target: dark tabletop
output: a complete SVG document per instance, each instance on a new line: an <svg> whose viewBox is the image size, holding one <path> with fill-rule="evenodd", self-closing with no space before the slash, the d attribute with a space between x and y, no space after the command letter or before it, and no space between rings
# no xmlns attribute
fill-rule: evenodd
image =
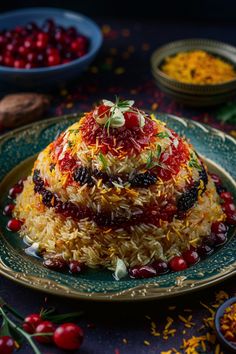
<svg viewBox="0 0 236 354"><path fill-rule="evenodd" d="M25 315L26 314L39 311L42 306L55 306L59 312L67 312L79 310L83 310L84 314L78 322L85 329L85 339L80 351L81 354L93 354L160 353L164 354L181 353L186 353L186 349L182 348L183 343L193 345L196 337L207 345L206 353L228 353L222 349L215 339L212 322L212 313L208 310L215 310L221 301L236 294L235 277L216 286L189 295L162 301L124 304L94 303L79 301L53 296L27 289L8 280L1 276L0 281L0 296ZM221 23L213 24L172 23L150 22L143 23L111 20L105 23L100 21L104 35L104 45L98 57L86 73L77 79L75 84L71 85L52 94L52 108L48 111L47 116L55 116L80 110L84 111L90 108L91 104L103 98L114 99L114 94L124 98L134 99L139 107L180 115L209 124L236 136L236 129L234 125L224 124L216 118L222 107L200 109L186 108L171 100L159 91L152 79L149 62L152 51L160 45L172 40L197 37L202 38L210 38L236 44L235 30L236 26ZM42 354L59 353L54 347L41 347ZM32 353L31 349L26 346L19 351L25 354ZM204 352L204 343L196 348L196 353ZM166 324L173 321L169 329L165 331Z"/></svg>

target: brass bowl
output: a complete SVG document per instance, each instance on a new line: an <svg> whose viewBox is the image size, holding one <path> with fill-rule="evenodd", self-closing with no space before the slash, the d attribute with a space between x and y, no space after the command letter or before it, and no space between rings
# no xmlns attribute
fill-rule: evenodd
<svg viewBox="0 0 236 354"><path fill-rule="evenodd" d="M236 94L236 79L218 84L191 84L180 82L170 77L161 70L161 66L164 62L165 58L176 54L183 51L202 50L206 51L216 56L220 57L227 62L233 64L236 70L236 47L217 41L205 39L189 39L187 40L175 41L161 47L154 52L151 57L151 67L152 73L157 84L163 91L176 100L188 105L197 106L206 106L215 105L226 101Z"/></svg>

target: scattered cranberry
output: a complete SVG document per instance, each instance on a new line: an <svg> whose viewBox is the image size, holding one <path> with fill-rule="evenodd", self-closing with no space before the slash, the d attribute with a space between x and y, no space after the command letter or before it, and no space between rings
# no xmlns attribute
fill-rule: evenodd
<svg viewBox="0 0 236 354"><path fill-rule="evenodd" d="M9 231L16 232L20 230L22 225L22 222L20 220L13 218L14 219L10 219L7 224L7 228Z"/></svg>
<svg viewBox="0 0 236 354"><path fill-rule="evenodd" d="M44 260L43 265L47 268L52 269L50 270L62 271L67 269L68 265L66 261L61 257L51 257L53 258L48 258Z"/></svg>
<svg viewBox="0 0 236 354"><path fill-rule="evenodd" d="M157 275L158 274L164 274L168 272L169 270L168 265L165 261L161 260L157 260L155 261L150 265L156 270Z"/></svg>
<svg viewBox="0 0 236 354"><path fill-rule="evenodd" d="M42 343L47 344L52 342L52 336L54 333L55 332L55 328L54 324L50 321L42 321L42 322L38 324L35 330L35 333L38 334L48 333L53 334L51 335L45 335L35 336L35 339L40 343Z"/></svg>
<svg viewBox="0 0 236 354"><path fill-rule="evenodd" d="M138 115L134 112L125 112L124 117L125 115L125 124L126 128L131 129L135 127L139 127L139 120Z"/></svg>
<svg viewBox="0 0 236 354"><path fill-rule="evenodd" d="M172 258L169 263L169 267L172 268L170 269L176 272L177 271L181 271L187 269L187 264L184 258L180 256L176 256Z"/></svg>
<svg viewBox="0 0 236 354"><path fill-rule="evenodd" d="M195 264L200 260L199 255L195 249L188 249L190 250L186 250L182 255L184 259L187 263L187 264L191 265Z"/></svg>
<svg viewBox="0 0 236 354"><path fill-rule="evenodd" d="M236 225L236 212L231 212L233 213L228 213L226 216L226 220L229 225Z"/></svg>
<svg viewBox="0 0 236 354"><path fill-rule="evenodd" d="M134 267L129 270L130 277L133 278L147 278L151 277L156 276L157 272L156 271L152 266L144 265L145 266L140 266Z"/></svg>
<svg viewBox="0 0 236 354"><path fill-rule="evenodd" d="M204 244L205 244L211 247L214 247L216 242L216 238L214 233L211 233L211 234L205 237L204 238Z"/></svg>
<svg viewBox="0 0 236 354"><path fill-rule="evenodd" d="M12 216L12 213L15 207L15 205L13 204L9 204L5 206L3 212L4 215L8 216Z"/></svg>
<svg viewBox="0 0 236 354"><path fill-rule="evenodd" d="M211 231L215 234L221 233L226 234L228 230L228 226L222 222L214 222L211 227Z"/></svg>
<svg viewBox="0 0 236 354"><path fill-rule="evenodd" d="M236 211L236 209L235 205L231 202L225 202L222 206L223 211L227 214L225 215L230 214Z"/></svg>
<svg viewBox="0 0 236 354"><path fill-rule="evenodd" d="M0 353L5 354L9 354L13 353L13 352L15 348L15 344L13 338L9 336L1 336L0 339Z"/></svg>
<svg viewBox="0 0 236 354"><path fill-rule="evenodd" d="M225 200L223 201L226 202L233 202L233 197L231 193L229 192L222 192L220 195L221 199Z"/></svg>
<svg viewBox="0 0 236 354"><path fill-rule="evenodd" d="M223 245L227 240L227 234L223 233L219 233L215 235L215 244L216 246Z"/></svg>
<svg viewBox="0 0 236 354"><path fill-rule="evenodd" d="M21 186L17 184L15 185L11 188L10 189L8 194L9 198L14 199L15 199L17 195L21 193L23 190L23 186Z"/></svg>
<svg viewBox="0 0 236 354"><path fill-rule="evenodd" d="M41 315L34 313L32 314L31 314L26 317L25 316L24 322L22 326L24 330L28 333L33 334L35 332L36 328L42 321Z"/></svg>
<svg viewBox="0 0 236 354"><path fill-rule="evenodd" d="M20 69L30 69L36 67L54 66L71 61L85 55L88 50L88 39L84 36L78 33L74 27L65 28L61 26L57 26L54 21L49 19L40 27L34 22L29 23L24 27L18 26L11 30L3 31L0 35L0 65L3 65ZM35 60L39 54L44 60Z"/></svg>
<svg viewBox="0 0 236 354"><path fill-rule="evenodd" d="M78 274L82 272L84 268L84 264L78 261L73 260L69 262L69 269L70 273L74 274Z"/></svg>
<svg viewBox="0 0 236 354"><path fill-rule="evenodd" d="M73 323L64 323L57 328L54 333L53 338L54 341L57 346L58 347L65 350L74 350L79 349L83 341L84 335L83 331L80 327Z"/></svg>
<svg viewBox="0 0 236 354"><path fill-rule="evenodd" d="M211 254L213 252L213 248L209 245L205 243L204 243L198 247L197 252L198 252L200 256L204 257Z"/></svg>

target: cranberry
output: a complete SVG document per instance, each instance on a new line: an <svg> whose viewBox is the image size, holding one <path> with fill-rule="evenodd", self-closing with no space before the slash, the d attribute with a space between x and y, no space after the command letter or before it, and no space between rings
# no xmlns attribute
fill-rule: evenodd
<svg viewBox="0 0 236 354"><path fill-rule="evenodd" d="M218 246L224 244L227 240L227 234L223 233L219 233L215 235L215 245Z"/></svg>
<svg viewBox="0 0 236 354"><path fill-rule="evenodd" d="M73 260L69 262L69 267L70 273L74 274L78 274L82 272L84 268L84 264L78 261L74 260Z"/></svg>
<svg viewBox="0 0 236 354"><path fill-rule="evenodd" d="M231 202L225 202L222 206L223 211L227 214L225 215L230 214L236 211L236 209L235 205Z"/></svg>
<svg viewBox="0 0 236 354"><path fill-rule="evenodd" d="M214 247L216 242L216 238L214 233L211 233L211 234L205 237L204 238L204 243L209 246L212 247Z"/></svg>
<svg viewBox="0 0 236 354"><path fill-rule="evenodd" d="M200 256L204 257L211 254L213 252L213 248L209 245L205 243L201 243L203 244L198 247L197 252L198 252Z"/></svg>
<svg viewBox="0 0 236 354"><path fill-rule="evenodd" d="M13 218L14 219L10 219L7 224L7 228L9 231L16 232L20 230L22 225L22 222L20 220Z"/></svg>
<svg viewBox="0 0 236 354"><path fill-rule="evenodd" d="M200 260L199 255L195 249L188 249L190 250L186 250L182 255L184 259L187 263L187 264L191 265L195 264Z"/></svg>
<svg viewBox="0 0 236 354"><path fill-rule="evenodd" d="M32 39L31 38L27 38L24 42L24 46L29 49L31 48L31 50L34 46L34 43Z"/></svg>
<svg viewBox="0 0 236 354"><path fill-rule="evenodd" d="M157 272L156 271L152 266L144 265L145 266L140 266L134 267L129 270L129 273L131 278L148 278L156 276Z"/></svg>
<svg viewBox="0 0 236 354"><path fill-rule="evenodd" d="M176 272L177 271L181 271L187 269L187 264L184 258L180 256L176 256L174 257L170 260L169 265L170 269Z"/></svg>
<svg viewBox="0 0 236 354"><path fill-rule="evenodd" d="M24 60L20 59L18 59L14 61L14 67L18 69L25 68L25 64Z"/></svg>
<svg viewBox="0 0 236 354"><path fill-rule="evenodd" d="M42 318L41 318L40 314L34 313L32 314L31 314L26 317L25 316L24 323L22 325L23 329L28 333L33 334L35 331L37 326L42 322Z"/></svg>
<svg viewBox="0 0 236 354"><path fill-rule="evenodd" d="M8 195L9 198L14 199L16 198L18 194L19 194L23 191L23 187L18 185L17 183L16 185L15 185L11 188L10 189Z"/></svg>
<svg viewBox="0 0 236 354"><path fill-rule="evenodd" d="M168 272L169 268L168 269L168 265L165 261L161 260L158 260L154 261L151 265L156 271L157 274L163 274Z"/></svg>
<svg viewBox="0 0 236 354"><path fill-rule="evenodd" d="M54 342L60 349L69 350L74 350L79 349L83 341L84 335L83 331L80 327L73 323L65 323L61 325L55 330L53 337Z"/></svg>
<svg viewBox="0 0 236 354"><path fill-rule="evenodd" d="M4 56L3 60L5 65L8 66L12 67L14 64L14 60L13 56L8 53L7 52Z"/></svg>
<svg viewBox="0 0 236 354"><path fill-rule="evenodd" d="M29 52L27 55L27 61L30 63L35 63L37 59L37 54L34 52Z"/></svg>
<svg viewBox="0 0 236 354"><path fill-rule="evenodd" d="M20 46L18 50L18 52L21 56L26 57L26 56L28 53L28 49L24 46Z"/></svg>
<svg viewBox="0 0 236 354"><path fill-rule="evenodd" d="M31 34L33 32L37 31L38 29L38 27L36 23L35 22L31 22L26 25L26 30Z"/></svg>
<svg viewBox="0 0 236 354"><path fill-rule="evenodd" d="M4 335L6 336L0 336L0 353L5 354L9 354L13 353L14 349L15 349L15 345L14 341L12 337Z"/></svg>
<svg viewBox="0 0 236 354"><path fill-rule="evenodd" d="M233 197L231 193L229 192L223 192L220 194L220 198L224 200L224 202L233 202Z"/></svg>
<svg viewBox="0 0 236 354"><path fill-rule="evenodd" d="M211 227L211 229L212 233L216 234L221 233L226 234L228 230L228 226L222 222L214 222Z"/></svg>
<svg viewBox="0 0 236 354"><path fill-rule="evenodd" d="M215 184L222 184L221 180L218 175L211 173L210 174L210 175L212 179Z"/></svg>
<svg viewBox="0 0 236 354"><path fill-rule="evenodd" d="M57 256L59 257L54 257L48 258L44 260L43 265L47 268L51 269L52 270L61 271L65 270L68 266L67 262L61 257Z"/></svg>
<svg viewBox="0 0 236 354"><path fill-rule="evenodd" d="M48 66L52 66L59 65L60 63L60 57L61 56L57 55L53 54L55 55L49 55L47 61Z"/></svg>
<svg viewBox="0 0 236 354"><path fill-rule="evenodd" d="M124 117L125 115L125 122L126 128L131 129L135 127L139 127L139 120L137 114L133 112L125 112Z"/></svg>
<svg viewBox="0 0 236 354"><path fill-rule="evenodd" d="M71 44L71 49L72 51L77 52L80 50L85 48L86 44L86 39L85 41L84 37L77 37Z"/></svg>
<svg viewBox="0 0 236 354"><path fill-rule="evenodd" d="M52 337L54 333L55 332L55 328L54 324L50 321L42 321L42 322L38 324L35 330L35 332L36 334L51 333L52 335L48 335L42 336L44 335L36 336L35 335L35 339L40 343L42 343L47 344L52 342Z"/></svg>
<svg viewBox="0 0 236 354"><path fill-rule="evenodd" d="M26 63L25 68L28 69L36 68L37 67L35 63Z"/></svg>
<svg viewBox="0 0 236 354"><path fill-rule="evenodd" d="M67 30L67 32L68 36L73 37L75 37L77 35L77 31L75 27L69 27Z"/></svg>
<svg viewBox="0 0 236 354"><path fill-rule="evenodd" d="M236 225L236 212L231 212L233 213L228 213L226 218L226 222L231 225Z"/></svg>
<svg viewBox="0 0 236 354"><path fill-rule="evenodd" d="M15 205L13 204L9 204L5 206L3 212L4 215L8 216L12 216L12 213L15 207Z"/></svg>

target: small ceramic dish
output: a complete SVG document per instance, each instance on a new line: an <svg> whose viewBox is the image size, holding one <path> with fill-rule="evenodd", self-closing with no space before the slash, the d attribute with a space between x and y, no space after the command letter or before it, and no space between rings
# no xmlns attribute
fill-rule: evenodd
<svg viewBox="0 0 236 354"><path fill-rule="evenodd" d="M89 48L87 53L83 56L68 63L58 65L54 66L28 69L20 69L4 66L0 66L0 87L8 88L21 89L28 89L43 88L45 90L54 86L59 86L70 80L77 78L89 65L95 57L102 43L102 35L100 29L92 20L81 14L62 9L52 8L24 8L24 9L8 12L0 15L0 31L4 29L11 29L19 25L20 26L25 25L33 20L36 24L41 25L47 19L52 18L58 24L66 27L74 26L79 32L89 38Z"/></svg>
<svg viewBox="0 0 236 354"><path fill-rule="evenodd" d="M205 106L218 104L226 101L236 93L236 80L233 80L218 84L208 84L204 85L184 83L171 78L161 70L161 66L166 58L181 52L196 50L203 50L223 59L224 60L231 63L236 67L236 47L221 42L205 39L190 39L186 40L183 40L172 42L159 48L152 54L151 61L151 70L158 86L165 92L174 99L183 103L195 106Z"/></svg>
<svg viewBox="0 0 236 354"><path fill-rule="evenodd" d="M220 327L220 320L222 316L223 316L226 309L234 303L236 303L236 297L232 297L223 303L218 309L215 315L215 327L218 338L223 345L232 353L236 353L236 344L234 344L226 339L222 333Z"/></svg>

